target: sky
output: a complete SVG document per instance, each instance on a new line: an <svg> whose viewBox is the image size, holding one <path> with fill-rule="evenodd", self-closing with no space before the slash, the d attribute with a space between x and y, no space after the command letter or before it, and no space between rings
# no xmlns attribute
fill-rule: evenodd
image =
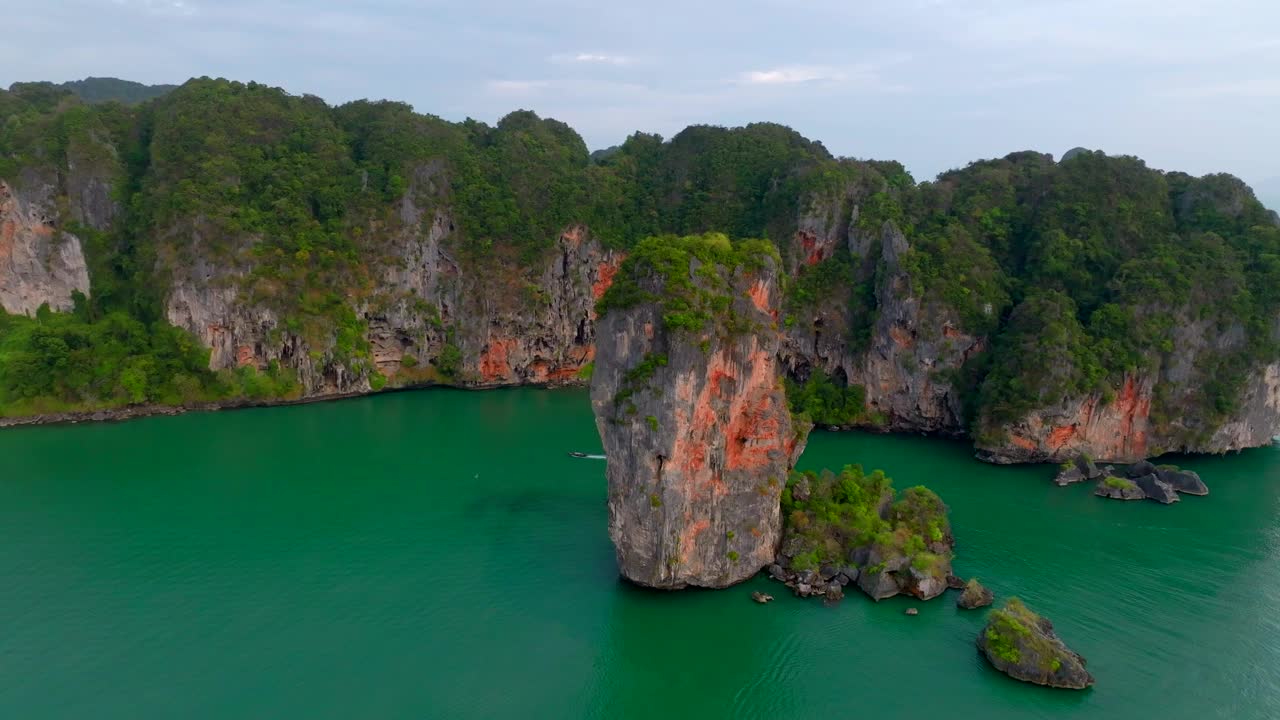
<svg viewBox="0 0 1280 720"><path fill-rule="evenodd" d="M254 80L339 103L361 98L404 100L420 111L455 120L471 117L491 123L517 108L569 122L593 149L615 145L637 129L670 137L689 124L739 125L759 120L785 123L841 156L899 160L921 181L974 160L1029 149L1060 155L1075 145L1143 157L1152 167L1201 174L1225 171L1280 193L1280 3L1266 0L658 0L625 3L606 0L365 0L0 0L6 28L0 50L0 87L19 80L66 80L111 75L147 83L179 83L194 75Z"/></svg>

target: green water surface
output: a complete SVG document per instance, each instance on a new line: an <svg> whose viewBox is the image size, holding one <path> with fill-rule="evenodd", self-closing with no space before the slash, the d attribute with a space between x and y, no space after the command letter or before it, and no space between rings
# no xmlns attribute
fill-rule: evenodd
<svg viewBox="0 0 1280 720"><path fill-rule="evenodd" d="M565 451L599 449L585 392L527 390L476 393L431 390L296 407L189 415L110 424L0 431L0 718L841 718L1280 718L1280 449L1268 448L1230 457L1178 460L1203 475L1213 494L1169 507L1095 499L1089 487L1056 488L1046 467L1000 468L978 463L964 444L924 438L815 433L800 464L811 469L854 462L887 469L900 487L923 482L939 492L952 509L960 575L978 575L1001 596L1016 594L1054 621L1062 638L1087 658L1098 684L1088 692L1053 691L1017 683L989 669L973 647L984 613L958 611L951 595L924 604L899 598L877 604L855 593L835 607L794 599L764 578L720 592L647 593L618 582L606 530L604 462L567 458ZM765 607L750 602L752 589L772 591L778 599Z"/></svg>

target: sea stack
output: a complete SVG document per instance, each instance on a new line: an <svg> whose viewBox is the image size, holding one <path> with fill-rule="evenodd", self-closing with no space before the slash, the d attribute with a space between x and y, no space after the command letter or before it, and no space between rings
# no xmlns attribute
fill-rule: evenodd
<svg viewBox="0 0 1280 720"><path fill-rule="evenodd" d="M778 254L770 244L758 241L731 243L724 235L654 238L640 243L627 259L599 308L601 316L590 397L607 458L609 526L621 574L634 583L655 588L726 587L748 579L774 560L781 535L780 495L809 428L793 425L779 376Z"/></svg>

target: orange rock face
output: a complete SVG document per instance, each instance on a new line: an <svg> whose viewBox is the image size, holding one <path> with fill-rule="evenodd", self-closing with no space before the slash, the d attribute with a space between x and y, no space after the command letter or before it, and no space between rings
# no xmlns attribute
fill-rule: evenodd
<svg viewBox="0 0 1280 720"><path fill-rule="evenodd" d="M621 263L624 258L620 253L612 259L600 261L597 266L597 272L598 278L592 287L592 295L595 300L601 299L612 283L619 269Z"/></svg>
<svg viewBox="0 0 1280 720"><path fill-rule="evenodd" d="M510 350L518 344L518 340L514 338L497 338L490 341L481 354L479 369L482 380L487 383L509 380L512 374L509 357Z"/></svg>
<svg viewBox="0 0 1280 720"><path fill-rule="evenodd" d="M1008 436L1009 449L1003 454L1016 461L1062 462L1080 455L1087 455L1099 461L1130 462L1146 458L1150 450L1148 444L1152 391L1150 380L1127 375L1113 402L1105 403L1096 394L1067 407L1065 411L1035 411L1022 421L1010 428Z"/></svg>
<svg viewBox="0 0 1280 720"><path fill-rule="evenodd" d="M612 311L602 319L591 395L608 462L610 529L622 575L636 583L659 588L723 587L745 580L774 559L781 532L779 497L795 457L803 447L804 432L794 429L779 379L778 350L782 341L773 320L780 299L773 267L752 276L733 274L733 313L752 322L755 332L731 336L712 326L699 333L664 328L659 310L653 304ZM633 372L646 361L656 370L637 384Z"/></svg>

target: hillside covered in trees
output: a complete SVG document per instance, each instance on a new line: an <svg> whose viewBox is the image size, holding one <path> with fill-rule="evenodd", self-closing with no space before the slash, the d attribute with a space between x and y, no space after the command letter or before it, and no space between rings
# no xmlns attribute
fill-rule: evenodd
<svg viewBox="0 0 1280 720"><path fill-rule="evenodd" d="M336 107L271 87L204 78L137 105L85 102L63 86L18 83L0 95L0 176L18 207L39 207L54 243L73 239L82 250L91 286L50 303L66 313L12 311L0 319L0 415L224 399L311 396L425 382L484 384L543 380L572 370L539 338L520 367L502 338L473 319L550 327L588 353L592 311L569 317L566 304L593 302L617 261L646 237L714 232L773 241L787 266L788 377L796 407L820 423L972 434L995 446L1039 410L1092 399L1100 408L1131 392L1147 394L1150 434L1167 436L1171 447L1197 448L1238 415L1258 372L1280 360L1280 226L1243 183L1229 175L1193 176L1150 169L1139 159L1081 151L1062 161L1031 151L979 162L920 184L897 163L840 158L786 127L762 122L739 128L692 126L669 140L641 132L594 156L570 126L522 110L492 125L448 122L400 103L359 101ZM940 409L925 424L895 405L886 383L927 384ZM220 356L217 333L232 333L237 354ZM584 236L581 279L569 266ZM875 365L877 352L899 367Z"/></svg>

